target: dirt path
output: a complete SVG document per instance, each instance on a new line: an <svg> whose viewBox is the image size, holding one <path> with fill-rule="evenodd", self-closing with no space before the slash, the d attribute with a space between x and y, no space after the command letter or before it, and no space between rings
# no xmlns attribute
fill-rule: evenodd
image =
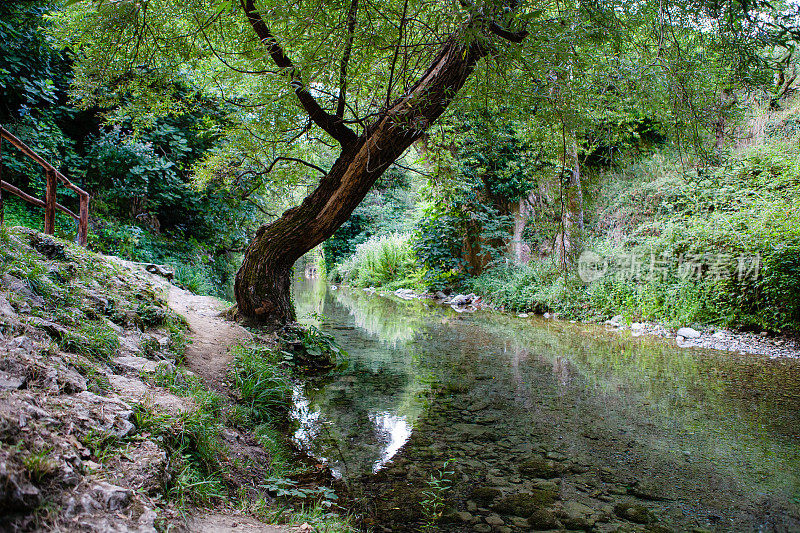
<svg viewBox="0 0 800 533"><path fill-rule="evenodd" d="M308 525L292 526L281 526L265 524L253 518L242 515L227 515L215 513L200 515L189 520L188 525L188 532L193 533L285 533L313 532L315 530Z"/></svg>
<svg viewBox="0 0 800 533"><path fill-rule="evenodd" d="M204 379L214 388L218 390L223 387L228 365L231 360L229 349L239 341L250 338L251 334L244 328L220 315L227 307L226 303L213 297L196 295L172 285L169 292L169 306L187 320L191 333L190 338L191 342L186 349L187 368Z"/></svg>
<svg viewBox="0 0 800 533"><path fill-rule="evenodd" d="M225 302L209 296L199 296L174 286L169 286L168 302L171 308L186 319L189 325L191 342L186 348L186 364L189 370L201 377L213 388L219 390L225 388L225 380L228 365L232 358L229 351L237 342L250 338L251 334L241 326L220 316L227 306ZM287 526L267 525L249 516L218 513L203 513L190 518L187 523L187 530L191 533L284 533L313 530L307 526Z"/></svg>

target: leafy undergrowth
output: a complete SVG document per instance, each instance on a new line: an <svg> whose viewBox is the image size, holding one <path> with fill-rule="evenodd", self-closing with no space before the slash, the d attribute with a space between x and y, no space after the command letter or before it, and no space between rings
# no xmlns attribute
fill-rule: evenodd
<svg viewBox="0 0 800 533"><path fill-rule="evenodd" d="M800 331L800 178L800 135L777 128L767 142L734 153L720 166L683 170L679 159L658 153L620 171L607 183L595 217L599 221L583 245L604 260L607 274L587 283L560 270L553 259L534 261L528 266L510 266L503 263L470 282L473 290L491 299L495 305L521 311L552 311L573 319L600 319L620 314L631 320L644 319L672 325L709 324L772 331Z"/></svg>
<svg viewBox="0 0 800 533"><path fill-rule="evenodd" d="M372 237L358 246L354 254L337 264L330 274L331 281L349 283L356 286L365 287L371 286L382 287L393 290L400 287L409 288L422 288L421 282L424 274L417 266L416 256L412 247L410 233L404 233Z"/></svg>
<svg viewBox="0 0 800 533"><path fill-rule="evenodd" d="M232 281L238 266L238 256L225 254L214 254L212 246L193 238L187 238L180 234L155 233L137 225L104 218L94 218L92 231L89 235L89 248L95 251L119 257L131 261L168 265L174 272L176 284L196 294L214 295L223 299L231 299ZM13 197L5 199L5 223L9 226L22 226L38 231L43 231L41 209L33 208ZM56 218L55 234L66 240L73 240L75 233L75 224L71 219L59 212Z"/></svg>

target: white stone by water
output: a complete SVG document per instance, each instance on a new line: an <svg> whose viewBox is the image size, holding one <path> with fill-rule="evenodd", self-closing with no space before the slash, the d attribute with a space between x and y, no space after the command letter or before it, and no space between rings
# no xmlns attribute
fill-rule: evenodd
<svg viewBox="0 0 800 533"><path fill-rule="evenodd" d="M678 330L677 335L689 339L698 338L702 335L700 332L692 328L687 327L683 327Z"/></svg>

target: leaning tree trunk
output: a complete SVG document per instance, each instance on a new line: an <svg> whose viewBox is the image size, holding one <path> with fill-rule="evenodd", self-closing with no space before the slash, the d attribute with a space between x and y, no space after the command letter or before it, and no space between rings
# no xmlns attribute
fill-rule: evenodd
<svg viewBox="0 0 800 533"><path fill-rule="evenodd" d="M394 161L423 134L427 127L441 115L467 80L478 60L485 55L486 49L476 41L466 44L456 35L446 42L429 68L413 88L386 111L359 137L343 145L342 153L314 192L298 206L288 210L277 220L260 228L245 254L244 261L235 279L235 293L240 315L257 323L276 326L295 320L295 314L290 295L292 267L299 258L329 237L347 220L375 182Z"/></svg>

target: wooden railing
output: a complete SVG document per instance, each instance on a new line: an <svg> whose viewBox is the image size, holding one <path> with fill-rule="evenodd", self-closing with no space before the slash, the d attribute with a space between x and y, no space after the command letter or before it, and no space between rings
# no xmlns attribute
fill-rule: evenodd
<svg viewBox="0 0 800 533"><path fill-rule="evenodd" d="M76 240L81 245L86 246L88 234L88 219L90 194L75 185L48 162L6 129L0 126L0 224L3 224L3 209L2 190L6 190L27 202L45 209L44 224L44 233L53 235L55 228L55 216L56 210L60 211L73 218L78 224L77 236ZM42 166L46 175L46 196L44 201L29 195L9 183L2 180L2 152L4 139L18 149L27 157ZM79 197L79 215L75 213L57 202L56 195L58 182L77 193Z"/></svg>

